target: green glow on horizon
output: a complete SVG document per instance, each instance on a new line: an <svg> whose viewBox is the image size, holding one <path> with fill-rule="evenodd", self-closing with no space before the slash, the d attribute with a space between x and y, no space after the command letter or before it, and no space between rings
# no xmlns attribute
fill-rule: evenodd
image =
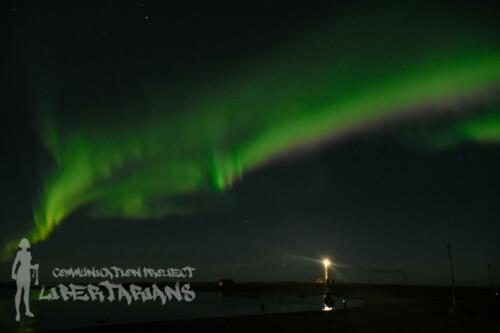
<svg viewBox="0 0 500 333"><path fill-rule="evenodd" d="M495 114L482 115L473 118L460 124L458 127L458 130L462 137L467 140L471 140L484 143L489 142L500 142L500 112L493 113Z"/></svg>
<svg viewBox="0 0 500 333"><path fill-rule="evenodd" d="M313 145L335 136L397 116L420 111L423 106L475 96L479 93L495 89L500 81L500 50L494 46L431 50L422 55L402 54L399 63L384 62L377 67L356 58L346 65L344 55L305 44L299 53L288 55L284 53L265 61L257 62L207 91L192 91L192 103L184 112L166 113L142 119L104 121L95 115L88 123L99 123L100 127L58 123L56 118L44 117L40 124L40 136L58 165L48 172L40 197L34 208L35 225L29 237L31 243L45 240L56 227L75 210L86 207L90 215L98 217L155 218L173 214L189 214L193 208L176 204L170 198L206 191L223 191L229 188L249 171L269 162L279 155ZM471 115L458 125L451 135L460 139L480 142L500 140L500 118L496 115L485 117ZM150 101L161 105L164 97L152 94ZM324 52L317 58L307 60L308 53ZM47 103L39 107L50 114L52 105ZM10 253L13 246L8 244L3 253ZM106 106L96 106L96 110L106 110ZM362 48L359 52L370 52Z"/></svg>
<svg viewBox="0 0 500 333"><path fill-rule="evenodd" d="M447 148L466 142L474 142L480 144L485 144L500 143L500 112L488 110L487 111L479 112L457 120L452 122L446 126L426 131L425 138L421 135L417 140L421 142L427 143L428 146L440 149Z"/></svg>

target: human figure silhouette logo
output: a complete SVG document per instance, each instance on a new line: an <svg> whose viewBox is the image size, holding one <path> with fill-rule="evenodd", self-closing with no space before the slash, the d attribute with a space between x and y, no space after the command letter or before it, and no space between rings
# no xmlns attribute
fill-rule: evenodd
<svg viewBox="0 0 500 333"><path fill-rule="evenodd" d="M34 317L34 314L30 311L29 302L29 296L31 280L31 273L32 269L35 277L35 285L38 285L38 270L39 266L38 264L32 265L30 260L32 260L31 253L27 250L31 247L29 241L24 237L19 244L20 249L17 253L12 268L12 279L16 280L17 290L15 297L16 321L20 321L20 307L21 295L23 297L25 308L25 315L29 317Z"/></svg>

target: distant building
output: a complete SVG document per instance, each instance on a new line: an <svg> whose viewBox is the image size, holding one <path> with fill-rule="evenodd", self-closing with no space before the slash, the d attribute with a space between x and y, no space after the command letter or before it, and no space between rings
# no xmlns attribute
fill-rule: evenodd
<svg viewBox="0 0 500 333"><path fill-rule="evenodd" d="M316 277L314 280L315 283L319 283L324 284L327 277L329 285L333 284L333 271L329 266L327 276L325 276L325 273L322 274Z"/></svg>
<svg viewBox="0 0 500 333"><path fill-rule="evenodd" d="M235 285L235 281L231 279L220 279L218 282L218 287L221 288L226 288L233 287Z"/></svg>
<svg viewBox="0 0 500 333"><path fill-rule="evenodd" d="M314 280L315 283L322 284L325 282L324 275L323 275L316 277Z"/></svg>

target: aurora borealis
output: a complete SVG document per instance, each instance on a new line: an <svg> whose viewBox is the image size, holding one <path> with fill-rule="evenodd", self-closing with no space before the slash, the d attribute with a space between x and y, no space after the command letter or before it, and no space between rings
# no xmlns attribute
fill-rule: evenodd
<svg viewBox="0 0 500 333"><path fill-rule="evenodd" d="M117 129L111 124L105 124L104 128L82 133L77 129L57 131L57 123L45 125L44 141L57 163L56 170L47 178L34 218L36 225L31 237L33 241L43 240L72 211L85 205L93 206L92 214L99 216L113 216L133 218L153 217L189 209L168 204L168 197L209 190L224 190L253 168L270 160L275 156L350 130L417 108L422 105L467 97L494 88L500 77L500 53L493 50L485 55L466 56L455 64L434 62L402 73L396 72L388 79L356 85L346 92L327 89L336 85L339 78L314 77L298 97L293 85L283 81L277 96L265 96L274 83L268 83L264 77L283 77L282 73L258 73L255 79L249 79L259 88L251 89L246 82L232 86L235 103L210 92L208 105L195 103L187 118L160 116L140 123L126 124ZM499 119L490 117L474 118L462 125L465 139L485 141L500 139L496 123ZM303 82L308 80L300 76L292 78L291 82ZM155 199L166 197L160 207L155 207ZM322 66L321 70L336 72ZM310 67L311 72L321 71Z"/></svg>
<svg viewBox="0 0 500 333"><path fill-rule="evenodd" d="M34 159L36 181L32 186L30 229L24 231L33 243L49 240L52 233L75 213L91 220L127 219L141 224L156 218L167 223L171 216L195 216L205 209L192 196L210 198L214 192L225 194L241 183L248 175L291 159L306 159L324 146L335 147L344 143L346 138L364 137L373 131L395 133L395 145L409 150L417 148L432 154L466 144L496 146L500 140L500 48L498 26L492 19L464 9L430 12L425 5L404 6L393 3L383 10L375 6L341 8L319 15L286 33L280 32L269 42L254 42L262 31L255 32L233 49L231 42L240 36L213 37L214 45L223 44L222 51L213 46L203 53L189 43L206 45L194 38L202 28L201 23L171 48L165 26L141 27L155 22L155 14L142 23L123 23L114 16L120 10L108 9L116 23L88 23L86 32L93 33L100 27L99 41L72 42L66 47L59 43L72 39L61 27L73 18L71 13L54 27L37 30L43 19L17 33L25 39L22 50L37 60L26 62L25 86L29 91L29 110L34 132L41 151ZM185 45L195 62L188 70L173 70L184 55L175 47ZM7 259L18 244L16 239L4 241L3 257ZM128 46L127 33L136 43L146 37L152 46ZM76 22L86 22L85 13ZM143 65L146 74L140 74Z"/></svg>

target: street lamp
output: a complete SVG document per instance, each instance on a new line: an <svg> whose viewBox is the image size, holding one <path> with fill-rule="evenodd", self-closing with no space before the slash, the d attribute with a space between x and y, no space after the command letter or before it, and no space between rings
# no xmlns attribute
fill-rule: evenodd
<svg viewBox="0 0 500 333"><path fill-rule="evenodd" d="M325 273L324 277L325 283L326 284L328 280L328 268L331 264L330 260L328 258L324 258L322 262L325 270Z"/></svg>
<svg viewBox="0 0 500 333"><path fill-rule="evenodd" d="M333 306L334 302L330 289L329 276L328 272L329 268L332 264L330 260L327 258L323 258L322 263L324 267L324 296L323 300L324 306L323 311L329 311L333 310Z"/></svg>

